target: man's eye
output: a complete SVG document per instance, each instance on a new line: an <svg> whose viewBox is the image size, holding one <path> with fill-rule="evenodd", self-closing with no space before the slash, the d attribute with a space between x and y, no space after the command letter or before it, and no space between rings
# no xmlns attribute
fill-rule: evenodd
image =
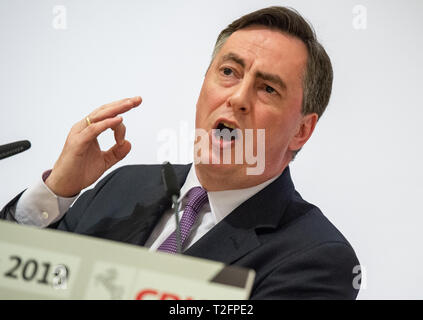
<svg viewBox="0 0 423 320"><path fill-rule="evenodd" d="M224 68L223 71L224 74L228 76L232 74L233 73L232 69L228 68Z"/></svg>
<svg viewBox="0 0 423 320"><path fill-rule="evenodd" d="M265 88L266 92L267 92L271 94L276 92L275 89L274 89L271 87L267 85L266 86Z"/></svg>

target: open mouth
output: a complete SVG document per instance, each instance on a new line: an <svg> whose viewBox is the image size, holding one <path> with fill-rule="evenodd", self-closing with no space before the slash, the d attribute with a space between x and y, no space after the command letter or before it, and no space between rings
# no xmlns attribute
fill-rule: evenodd
<svg viewBox="0 0 423 320"><path fill-rule="evenodd" d="M239 132L238 134L239 129L233 124L230 123L226 121L219 121L213 130L213 136L219 140L228 141L234 141L237 139Z"/></svg>

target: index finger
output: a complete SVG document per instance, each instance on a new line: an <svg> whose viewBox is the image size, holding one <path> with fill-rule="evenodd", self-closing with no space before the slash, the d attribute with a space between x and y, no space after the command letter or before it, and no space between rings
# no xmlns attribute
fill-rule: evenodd
<svg viewBox="0 0 423 320"><path fill-rule="evenodd" d="M92 123L98 122L108 118L112 118L120 114L124 113L141 104L142 100L141 96L136 96L132 98L127 98L110 103L103 106L97 109L90 114L89 117Z"/></svg>

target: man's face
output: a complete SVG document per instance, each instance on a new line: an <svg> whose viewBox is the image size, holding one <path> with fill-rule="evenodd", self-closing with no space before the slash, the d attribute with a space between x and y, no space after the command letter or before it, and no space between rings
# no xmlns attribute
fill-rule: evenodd
<svg viewBox="0 0 423 320"><path fill-rule="evenodd" d="M207 71L197 104L196 117L196 128L204 129L209 133L210 141L216 145L216 140L212 138L212 129L218 128L221 122L234 126L244 132L245 129L265 129L265 165L263 173L259 175L246 175L247 163L239 164L196 164L197 174L202 184L211 191L253 186L271 178L282 172L291 159L292 151L298 149L299 145L295 138L301 127L303 116L301 112L303 91L302 80L307 60L307 49L301 40L278 31L259 26L253 26L235 32L229 37L215 58ZM227 183L223 186L221 180L218 185L214 183L224 177ZM254 152L257 152L257 140L254 139ZM226 148L234 148L234 143L230 143ZM211 143L210 148L210 157L213 151ZM219 148L225 148L223 144Z"/></svg>

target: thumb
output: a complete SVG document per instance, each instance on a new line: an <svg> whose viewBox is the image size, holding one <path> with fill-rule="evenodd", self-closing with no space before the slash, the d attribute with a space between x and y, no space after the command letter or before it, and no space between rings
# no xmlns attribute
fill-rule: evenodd
<svg viewBox="0 0 423 320"><path fill-rule="evenodd" d="M129 153L131 149L131 145L129 141L126 140L125 139L121 145L117 144L116 144L108 150L105 152L103 154L107 169L108 169L121 160Z"/></svg>

